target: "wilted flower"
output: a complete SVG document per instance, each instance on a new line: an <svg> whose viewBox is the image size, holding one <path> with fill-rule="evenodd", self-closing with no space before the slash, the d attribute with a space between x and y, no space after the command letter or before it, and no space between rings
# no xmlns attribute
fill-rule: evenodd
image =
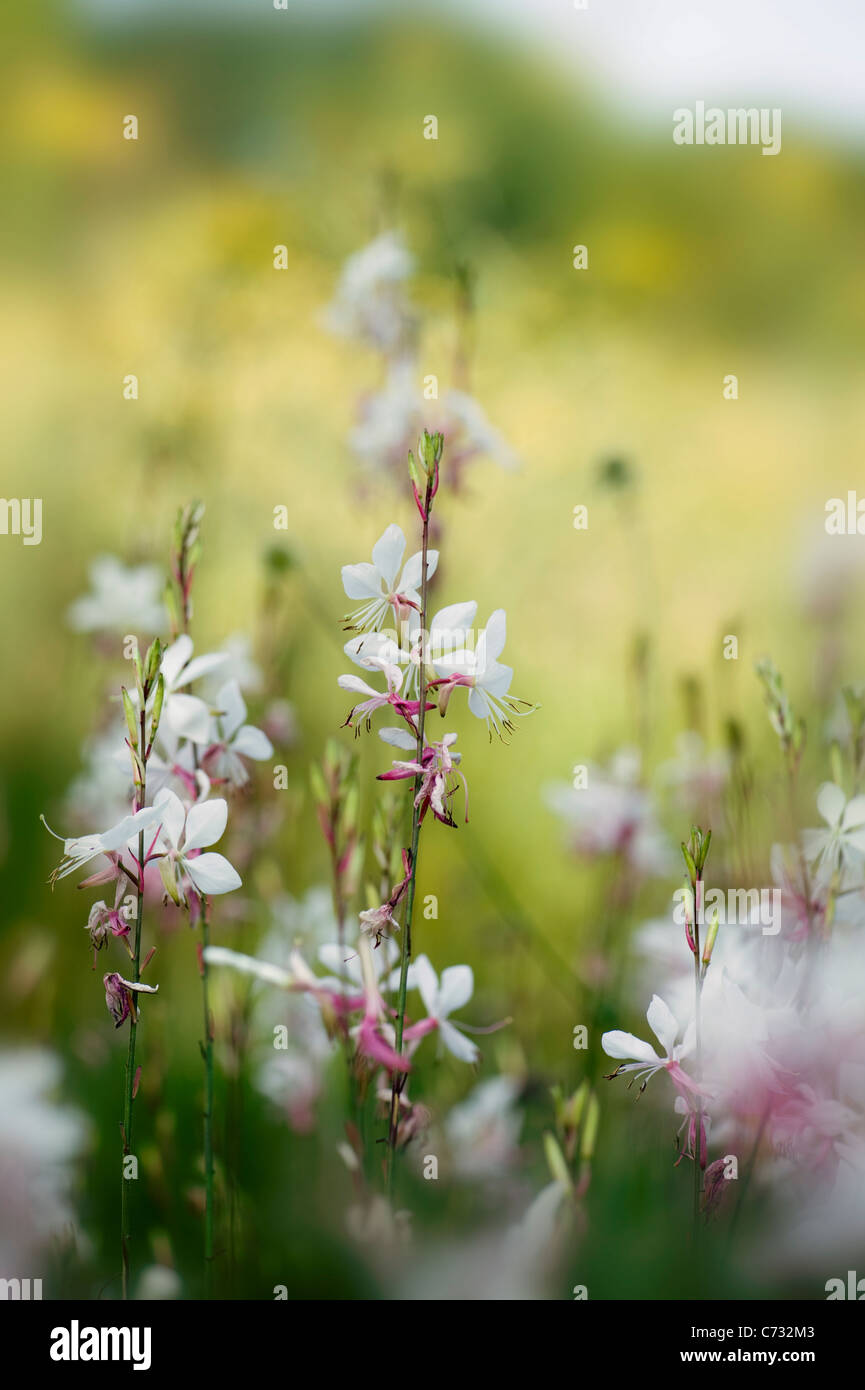
<svg viewBox="0 0 865 1390"><path fill-rule="evenodd" d="M129 1016L136 1022L137 1017L136 1006L134 997L135 993L154 993L158 991L158 986L150 986L142 983L128 981L114 971L103 976L103 982L107 1007L115 1023L115 1028L119 1028Z"/></svg>

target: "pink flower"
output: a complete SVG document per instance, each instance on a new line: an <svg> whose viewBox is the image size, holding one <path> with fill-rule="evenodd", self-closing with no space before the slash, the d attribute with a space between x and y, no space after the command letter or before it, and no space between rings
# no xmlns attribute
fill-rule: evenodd
<svg viewBox="0 0 865 1390"><path fill-rule="evenodd" d="M378 780L396 780L420 776L422 780L414 802L415 807L420 808L420 821L422 822L427 810L432 809L434 816L444 824L455 826L450 804L457 787L457 780L461 779L466 790L466 823L468 801L467 786L464 775L456 768L462 755L449 751L458 736L454 733L448 733L440 741L424 746L422 762L395 760L390 771L378 775ZM416 742L406 729L388 727L379 731L381 739L394 746L416 751Z"/></svg>

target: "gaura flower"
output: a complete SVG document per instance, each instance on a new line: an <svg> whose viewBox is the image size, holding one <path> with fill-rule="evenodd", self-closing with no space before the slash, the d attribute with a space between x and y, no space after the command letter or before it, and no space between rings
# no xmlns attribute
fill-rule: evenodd
<svg viewBox="0 0 865 1390"><path fill-rule="evenodd" d="M427 956L423 953L409 966L408 984L419 991L428 1016L406 1029L404 1035L407 1040L419 1039L437 1028L443 1046L461 1061L475 1063L480 1057L479 1049L459 1031L459 1026L451 1022L449 1017L452 1012L463 1007L472 997L474 985L472 968L466 964L448 967L443 971L440 981Z"/></svg>
<svg viewBox="0 0 865 1390"><path fill-rule="evenodd" d="M227 820L227 803L222 799L197 802L187 810L176 794L168 787L157 794L154 806L161 818L162 828L158 848L161 855L160 868L166 890L177 903L186 903L181 879L187 877L199 894L212 896L227 893L241 886L240 876L225 857L217 853L196 853L201 849L217 842L225 831Z"/></svg>
<svg viewBox="0 0 865 1390"><path fill-rule="evenodd" d="M806 857L815 867L821 880L826 881L838 871L844 883L855 874L861 880L865 859L865 795L859 795L848 801L840 787L828 782L821 785L817 797L817 809L828 828L802 831L802 841Z"/></svg>
<svg viewBox="0 0 865 1390"><path fill-rule="evenodd" d="M387 1012L380 994L373 961L373 949L367 937L361 936L358 942L358 954L360 959L364 996L364 1015L356 1031L357 1051L390 1071L408 1072L412 1069L409 1060L395 1051L393 1045L381 1030Z"/></svg>
<svg viewBox="0 0 865 1390"><path fill-rule="evenodd" d="M210 707L202 698L181 692L192 682L225 666L229 659L228 652L212 653L192 659L193 643L188 634L182 634L164 653L160 668L164 681L162 720L172 732L195 743L207 743L210 739L212 724Z"/></svg>
<svg viewBox="0 0 865 1390"><path fill-rule="evenodd" d="M645 1017L664 1051L663 1057L658 1055L652 1045L629 1033L617 1030L604 1033L601 1040L604 1052L613 1059L637 1059L623 1061L607 1079L631 1072L636 1072L635 1079L641 1080L641 1094L652 1075L662 1069L667 1071L675 1087L685 1099L700 1092L698 1085L681 1068L680 1059L693 1051L697 1039L694 1021L690 1023L680 1044L674 1043L680 1027L666 1003L657 994L653 996Z"/></svg>
<svg viewBox="0 0 865 1390"><path fill-rule="evenodd" d="M158 991L158 987L127 981L115 972L104 975L103 980L107 1007L115 1023L115 1028L119 1028L129 1016L134 1022L138 1021L134 993L154 993Z"/></svg>
<svg viewBox="0 0 865 1390"><path fill-rule="evenodd" d="M394 914L398 905L407 891L410 880L410 857L408 851L402 850L402 859L404 878L393 889L387 901L380 906L362 911L359 915L362 932L374 938L378 948L386 928L389 924L399 931L400 925Z"/></svg>
<svg viewBox="0 0 865 1390"><path fill-rule="evenodd" d="M416 552L406 563L398 580L397 576L406 546L405 533L396 525L391 523L373 547L371 564L367 562L344 566L342 570L343 585L348 598L364 602L346 621L357 631L378 630L391 608L398 627L414 611L420 611L421 603L419 588L422 582L422 552ZM432 577L438 561L438 550L429 550L427 558L427 576Z"/></svg>
<svg viewBox="0 0 865 1390"><path fill-rule="evenodd" d="M161 599L163 577L156 566L125 567L115 556L102 555L94 559L90 567L91 592L75 600L67 612L69 626L80 632L118 632L123 634L133 631L159 632L167 619Z"/></svg>
<svg viewBox="0 0 865 1390"><path fill-rule="evenodd" d="M456 826L450 804L457 788L458 780L462 780L466 797L466 823L468 819L468 795L466 779L457 767L462 755L450 751L457 737L457 733L447 733L439 741L425 744L422 760L395 760L390 771L378 775L378 780L398 780L420 776L421 780L413 805L420 810L420 823L428 810L432 809L434 816L445 825ZM397 727L379 729L380 738L393 746L416 752L416 744L408 730Z"/></svg>
<svg viewBox="0 0 865 1390"><path fill-rule="evenodd" d="M59 866L51 873L51 883L70 874L99 856L105 856L113 862L111 871L97 877L103 882L116 877L120 871L119 862L123 851L129 849L134 854L137 849L139 833L155 825L160 820L160 811L153 805L125 817L109 830L64 840L64 857ZM64 839L51 830L43 816L42 821L55 839Z"/></svg>
<svg viewBox="0 0 865 1390"><path fill-rule="evenodd" d="M358 718L370 728L372 715L379 709L389 705L393 707L397 714L404 718L414 726L414 721L419 711L419 701L405 699L400 693L403 681L403 673L397 666L382 658L369 657L362 663L372 669L378 669L384 674L387 684L386 692L377 691L359 677L349 674L342 675L337 679L340 688L368 697L353 706L343 727L356 727L353 721ZM428 703L427 708L435 708Z"/></svg>
<svg viewBox="0 0 865 1390"><path fill-rule="evenodd" d="M510 716L528 714L536 707L509 694L514 670L498 662L506 637L506 615L503 609L494 612L479 635L474 650L466 649L433 658L439 692L439 708L443 715L454 688L461 686L469 688L468 703L470 711L477 717L487 722L491 737L494 731L500 738L514 730Z"/></svg>
<svg viewBox="0 0 865 1390"><path fill-rule="evenodd" d="M341 336L359 339L387 353L395 351L407 334L411 320L409 309L404 297L403 283L411 274L415 262L398 231L389 229L345 261L333 301L326 311L326 322L331 331Z"/></svg>
<svg viewBox="0 0 865 1390"><path fill-rule="evenodd" d="M245 785L248 780L248 774L242 758L264 761L273 755L273 747L269 738L259 729L245 723L247 709L238 681L233 678L221 687L216 700L218 711L214 717L217 738L207 749L202 758L202 766L211 778L239 787Z"/></svg>

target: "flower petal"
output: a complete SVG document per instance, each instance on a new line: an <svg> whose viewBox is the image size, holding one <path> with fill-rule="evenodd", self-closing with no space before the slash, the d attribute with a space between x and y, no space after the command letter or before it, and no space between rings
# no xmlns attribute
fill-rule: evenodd
<svg viewBox="0 0 865 1390"><path fill-rule="evenodd" d="M629 1060L634 1059L650 1065L658 1065L662 1064L663 1059L658 1056L650 1044L629 1033L618 1030L614 1030L603 1034L601 1042L604 1052L613 1059Z"/></svg>
<svg viewBox="0 0 865 1390"><path fill-rule="evenodd" d="M834 783L826 782L820 786L817 797L817 809L822 818L830 825L834 827L840 822L845 806L845 797L841 788Z"/></svg>
<svg viewBox="0 0 865 1390"><path fill-rule="evenodd" d="M171 729L180 737L187 738L196 743L205 743L210 741L212 729L212 720L208 706L198 697L182 694L172 694L165 700L164 718Z"/></svg>
<svg viewBox="0 0 865 1390"><path fill-rule="evenodd" d="M167 787L161 790L154 799L154 808L158 811L162 824L162 830L172 846L178 848L186 817L186 812L182 802L173 790Z"/></svg>
<svg viewBox="0 0 865 1390"><path fill-rule="evenodd" d="M220 839L226 828L228 810L227 803L222 797L213 800L197 803L188 810L186 821L186 832L183 849L184 855L192 850L212 845Z"/></svg>
<svg viewBox="0 0 865 1390"><path fill-rule="evenodd" d="M440 1037L445 1048L460 1060L471 1064L477 1062L480 1056L479 1050L475 1044L461 1033L454 1025L446 1021L441 1021L439 1027Z"/></svg>
<svg viewBox="0 0 865 1390"><path fill-rule="evenodd" d="M666 1057L671 1057L678 1029L678 1024L667 1004L658 995L653 995L646 1015L648 1023L660 1043Z"/></svg>
<svg viewBox="0 0 865 1390"><path fill-rule="evenodd" d="M373 562L380 573L389 591L392 590L406 546L406 539L400 527L391 523L373 547L372 556Z"/></svg>
<svg viewBox="0 0 865 1390"><path fill-rule="evenodd" d="M441 1020L461 1008L471 999L474 987L473 972L469 965L456 965L445 968L442 973L438 998L438 1016Z"/></svg>
<svg viewBox="0 0 865 1390"><path fill-rule="evenodd" d="M206 853L192 859L182 861L189 878L202 894L217 895L232 891L241 886L242 880L233 867L225 857L217 853Z"/></svg>
<svg viewBox="0 0 865 1390"><path fill-rule="evenodd" d="M383 598L383 593L381 577L376 566L368 562L361 562L356 564L343 566L341 572L344 589L347 596L353 600L363 600L373 598Z"/></svg>

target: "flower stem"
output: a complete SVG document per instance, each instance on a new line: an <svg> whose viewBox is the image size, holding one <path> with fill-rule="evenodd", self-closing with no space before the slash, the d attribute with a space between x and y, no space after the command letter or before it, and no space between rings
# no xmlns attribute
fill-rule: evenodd
<svg viewBox="0 0 865 1390"><path fill-rule="evenodd" d="M213 1096L214 1092L213 1033L209 1002L209 969L207 961L207 949L209 942L208 902L203 895L201 900L202 950L201 972L203 1016L205 1035L203 1049L205 1070L204 1144L205 1194L205 1239L204 1250L205 1272L205 1290L207 1298L212 1295L213 1255L214 1243L214 1168L213 1145Z"/></svg>
<svg viewBox="0 0 865 1390"><path fill-rule="evenodd" d="M420 832L420 810L418 800L423 774L419 772L415 775L410 850L410 874L407 888L401 947L400 971L395 1032L395 1051L401 1055L405 1020L408 969L411 958L411 927L415 894ZM419 700L416 761L419 768L423 766L424 735L426 700L426 656L424 645L427 617L429 524L432 488L428 480L426 491L423 523L420 631L418 660L419 664ZM399 1100L405 1080L404 1074L393 1072L386 1163L386 1184L388 1195L392 1195L399 1114Z"/></svg>
<svg viewBox="0 0 865 1390"><path fill-rule="evenodd" d="M125 1160L132 1150L132 1122L135 1081L135 1066L137 1035L137 1012L134 999L129 1018L129 1038L125 1077L122 1129L121 1200L121 1273L122 1299L128 1300L130 1220L127 1177ZM143 830L139 831L138 849L137 908L132 961L132 980L136 985L140 979L141 940L143 928L145 836ZM142 761L142 780L136 796L135 810L139 810L146 804L146 756ZM145 751L145 711L142 703L140 714L140 747Z"/></svg>

